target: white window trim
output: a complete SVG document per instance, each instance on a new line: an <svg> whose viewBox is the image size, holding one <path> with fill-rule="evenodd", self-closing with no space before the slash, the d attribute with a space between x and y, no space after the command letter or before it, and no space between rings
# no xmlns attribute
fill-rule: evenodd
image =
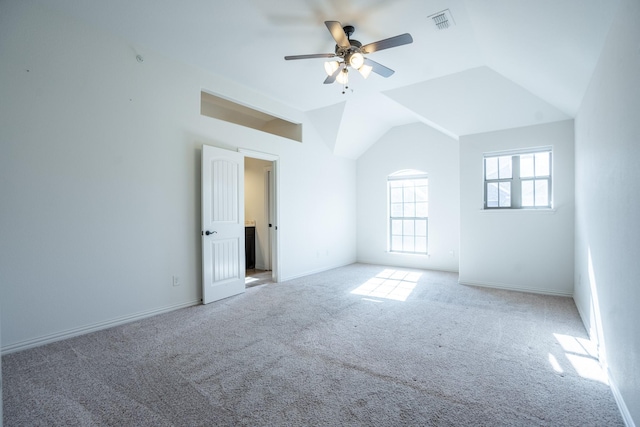
<svg viewBox="0 0 640 427"><path fill-rule="evenodd" d="M390 202L389 181L399 181L411 179L429 179L428 174L423 172L415 171L419 173L402 175L400 170L387 176L386 184L387 186L387 247L386 252L395 255L408 256L429 257L429 216L426 217L427 223L427 245L426 252L415 252L393 251L391 249L391 217Z"/></svg>
<svg viewBox="0 0 640 427"><path fill-rule="evenodd" d="M543 146L530 148L485 152L482 154L482 197L481 210L484 212L539 212L556 213L554 198L555 193L554 188L554 172L553 170L555 162L552 146ZM512 205L508 207L487 207L487 184L485 168L485 162L486 158L494 157L513 156L517 156L536 153L549 152L551 156L550 158L549 191L549 206L520 206L521 200L520 192L521 192L519 185L512 185L522 181L519 175L519 163L512 171L511 185L512 194L518 195L516 207L513 205L514 201L512 196ZM518 177L514 177L517 171Z"/></svg>

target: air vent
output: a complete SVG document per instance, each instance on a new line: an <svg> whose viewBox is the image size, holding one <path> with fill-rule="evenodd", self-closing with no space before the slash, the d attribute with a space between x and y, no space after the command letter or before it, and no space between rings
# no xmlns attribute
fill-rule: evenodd
<svg viewBox="0 0 640 427"><path fill-rule="evenodd" d="M450 10L448 9L429 16L434 24L438 30L444 30L449 28L455 25L455 22L452 17Z"/></svg>

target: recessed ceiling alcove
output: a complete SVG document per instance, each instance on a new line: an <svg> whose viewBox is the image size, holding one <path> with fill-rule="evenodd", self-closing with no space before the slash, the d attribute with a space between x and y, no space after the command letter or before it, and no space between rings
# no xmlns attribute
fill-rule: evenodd
<svg viewBox="0 0 640 427"><path fill-rule="evenodd" d="M293 140L298 142L302 142L302 124L297 124L248 107L218 96L202 91L201 94L201 115L221 120L257 130Z"/></svg>

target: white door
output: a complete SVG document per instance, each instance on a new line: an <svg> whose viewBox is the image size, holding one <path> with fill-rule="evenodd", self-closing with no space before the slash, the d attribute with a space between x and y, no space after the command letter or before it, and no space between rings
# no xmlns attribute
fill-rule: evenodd
<svg viewBox="0 0 640 427"><path fill-rule="evenodd" d="M203 303L205 304L245 292L245 257L244 198L244 156L240 153L204 145L202 151L202 243L203 265Z"/></svg>

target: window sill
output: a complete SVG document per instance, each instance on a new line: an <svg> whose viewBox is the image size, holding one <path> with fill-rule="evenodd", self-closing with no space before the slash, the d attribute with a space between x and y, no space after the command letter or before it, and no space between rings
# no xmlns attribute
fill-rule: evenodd
<svg viewBox="0 0 640 427"><path fill-rule="evenodd" d="M395 256L401 256L420 257L425 257L429 258L431 256L428 252L427 254L420 253L400 252L387 250L386 253Z"/></svg>
<svg viewBox="0 0 640 427"><path fill-rule="evenodd" d="M481 208L480 211L484 213L502 213L506 212L513 213L524 213L547 214L554 214L557 212L557 208L551 208L529 209L512 209L508 208L498 209L489 209Z"/></svg>

